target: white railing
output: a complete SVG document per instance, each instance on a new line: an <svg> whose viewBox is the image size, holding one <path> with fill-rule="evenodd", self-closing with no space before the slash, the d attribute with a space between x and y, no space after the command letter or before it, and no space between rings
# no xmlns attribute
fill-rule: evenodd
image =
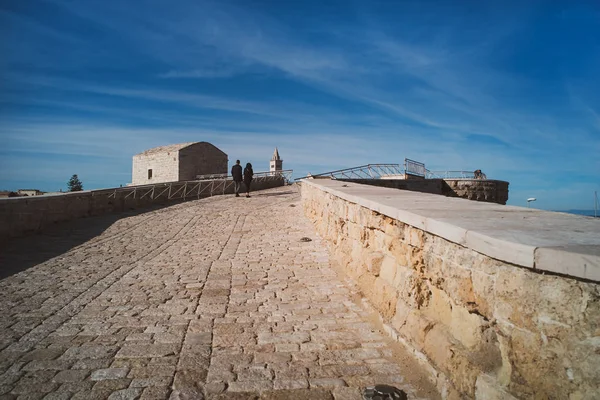
<svg viewBox="0 0 600 400"><path fill-rule="evenodd" d="M225 194L228 188L233 187L233 181L232 177L225 174L212 174L210 178L206 178L206 175L201 175L202 179L190 181L183 181L160 183L148 185L130 186L119 188L92 191L92 194L98 193L99 194L109 193L109 198L128 198L130 197L142 199L148 197L152 199L157 199L162 197L168 199L183 199L195 197L199 198L203 197L207 197L219 194ZM259 172L254 174L253 179L253 183L257 183L282 179L286 184L290 182L293 170L283 170L285 171L265 172Z"/></svg>
<svg viewBox="0 0 600 400"><path fill-rule="evenodd" d="M473 171L427 171L426 179L431 179L487 179L485 174L481 173L477 174Z"/></svg>

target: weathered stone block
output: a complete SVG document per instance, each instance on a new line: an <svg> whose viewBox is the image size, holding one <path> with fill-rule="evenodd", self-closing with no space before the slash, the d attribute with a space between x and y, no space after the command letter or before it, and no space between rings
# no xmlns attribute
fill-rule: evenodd
<svg viewBox="0 0 600 400"><path fill-rule="evenodd" d="M454 386L449 388L449 396L473 396L494 391L519 397L559 398L582 398L598 390L588 383L600 380L600 343L594 339L600 335L600 291L597 284L562 277L539 274L480 254L465 246L464 240L455 243L345 201L322 191L318 187L308 186L302 193L304 198L310 198L310 205L305 204L307 213L326 240L336 244L332 253L380 315L396 329L404 342L427 355L430 362L450 379ZM347 217L339 212L347 212L355 226L351 238L345 230L345 224L332 225L332 221ZM379 253L395 259L393 270L385 268L383 259L378 267ZM469 187L470 193L486 192L480 184L474 191ZM393 274L390 289L384 285ZM490 378L477 378L483 372L488 373ZM388 300L395 297L394 304L390 309Z"/></svg>
<svg viewBox="0 0 600 400"><path fill-rule="evenodd" d="M381 263L380 272L380 277L388 284L393 285L395 279L397 267L398 267L395 258L388 256L384 256L384 257Z"/></svg>
<svg viewBox="0 0 600 400"><path fill-rule="evenodd" d="M92 372L90 380L97 381L113 379L118 379L127 377L129 369L125 368L110 368L106 369L102 369L98 370Z"/></svg>
<svg viewBox="0 0 600 400"><path fill-rule="evenodd" d="M382 263L384 259L383 253L379 252L368 252L367 257L366 255L367 261L367 270L373 275L377 277L380 273Z"/></svg>
<svg viewBox="0 0 600 400"><path fill-rule="evenodd" d="M516 400L516 398L510 394L500 386L496 380L490 375L482 374L477 378L476 383L475 398L479 400Z"/></svg>

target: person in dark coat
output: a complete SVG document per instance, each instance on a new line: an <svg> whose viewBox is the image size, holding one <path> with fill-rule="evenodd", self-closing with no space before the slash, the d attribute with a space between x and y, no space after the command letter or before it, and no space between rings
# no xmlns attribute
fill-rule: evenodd
<svg viewBox="0 0 600 400"><path fill-rule="evenodd" d="M244 171L244 181L246 188L247 193L246 197L250 197L249 192L250 194L250 186L253 179L253 171L251 163L247 163L245 168Z"/></svg>
<svg viewBox="0 0 600 400"><path fill-rule="evenodd" d="M237 160L235 165L232 168L231 173L234 183L235 196L239 198L239 193L241 185L243 178L242 172L242 168L240 164L240 160Z"/></svg>

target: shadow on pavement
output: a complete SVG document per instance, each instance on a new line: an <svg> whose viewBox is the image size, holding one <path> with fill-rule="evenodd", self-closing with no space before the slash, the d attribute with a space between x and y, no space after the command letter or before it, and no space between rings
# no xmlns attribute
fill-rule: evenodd
<svg viewBox="0 0 600 400"><path fill-rule="evenodd" d="M60 222L46 228L42 231L24 236L6 239L0 242L0 279L3 279L65 253L74 248L100 235L113 224L120 219L145 213L167 207L178 203L110 214L77 219L72 221Z"/></svg>

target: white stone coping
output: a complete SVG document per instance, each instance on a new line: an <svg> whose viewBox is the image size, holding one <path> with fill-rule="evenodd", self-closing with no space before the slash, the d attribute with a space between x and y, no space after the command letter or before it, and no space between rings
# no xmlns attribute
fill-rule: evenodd
<svg viewBox="0 0 600 400"><path fill-rule="evenodd" d="M301 181L303 185L310 185L347 201L357 204L493 258L520 266L600 282L600 219L555 212L480 202L443 196L334 180L314 180L306 179Z"/></svg>

